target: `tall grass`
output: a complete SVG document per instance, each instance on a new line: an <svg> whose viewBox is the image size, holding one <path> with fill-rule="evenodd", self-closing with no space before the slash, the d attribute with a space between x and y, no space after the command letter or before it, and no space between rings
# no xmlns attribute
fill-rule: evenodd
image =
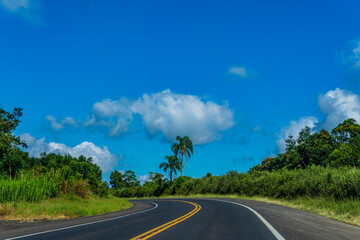
<svg viewBox="0 0 360 240"><path fill-rule="evenodd" d="M38 202L38 201L58 196L59 194L58 179L53 176L47 175L42 177L34 177L30 178L24 177L17 179L0 179L0 202Z"/></svg>
<svg viewBox="0 0 360 240"><path fill-rule="evenodd" d="M15 179L4 178L0 180L0 203L9 202L37 202L46 199L57 197L62 194L67 195L77 195L83 197L87 197L91 193L88 182L82 179L78 179L72 176L68 176L61 171L51 171L44 174L37 175L27 172Z"/></svg>

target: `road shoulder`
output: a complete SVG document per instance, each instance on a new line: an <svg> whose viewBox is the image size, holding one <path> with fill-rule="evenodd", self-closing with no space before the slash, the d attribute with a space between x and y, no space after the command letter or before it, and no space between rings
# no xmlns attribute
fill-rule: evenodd
<svg viewBox="0 0 360 240"><path fill-rule="evenodd" d="M281 232L285 234L287 238L298 240L302 240L315 239L320 240L341 239L356 240L360 239L360 227L355 226L337 221L326 217L315 214L309 212L275 204L256 201L230 198L220 198L217 200L224 200L239 203L247 206L255 210L267 220L270 224Z"/></svg>

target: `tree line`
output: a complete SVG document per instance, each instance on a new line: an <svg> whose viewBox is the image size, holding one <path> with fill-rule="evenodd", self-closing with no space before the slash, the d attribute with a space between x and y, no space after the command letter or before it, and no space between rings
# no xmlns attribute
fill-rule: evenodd
<svg viewBox="0 0 360 240"><path fill-rule="evenodd" d="M287 169L305 169L312 165L337 168L346 166L355 167L360 167L360 125L356 123L356 120L350 118L339 124L331 130L331 135L327 130L323 129L319 132L314 132L312 133L310 128L306 127L301 130L296 138L290 134L286 140L286 146L285 152L275 157L269 157L263 160L262 163L250 169L250 172L255 171L272 171L286 168Z"/></svg>
<svg viewBox="0 0 360 240"><path fill-rule="evenodd" d="M194 152L192 141L189 137L177 137L176 142L170 148L173 154L165 156L165 161L159 164L159 169L168 175L168 179L162 173L150 172L147 180L142 186L133 171L113 171L110 176L110 184L103 182L101 169L88 158L83 156L75 157L53 153L49 154L43 153L38 157L30 157L28 153L20 149L27 144L12 134L21 121L22 108L15 108L13 112L7 112L0 107L0 202L7 201L35 201L64 194L74 194L85 196L91 193L103 196L109 193L119 197L144 197L168 195L210 194L236 194L255 195L285 198L294 198L304 196L312 197L317 196L335 199L360 198L360 181L359 177L360 157L360 125L353 119L348 119L336 126L330 133L324 129L318 132L312 132L308 126L302 129L296 138L290 134L286 140L286 152L262 160L261 164L253 167L246 173L231 171L219 176L213 176L210 172L201 178L193 178L184 176L184 162L191 158ZM177 177L177 172L181 172L181 176Z"/></svg>
<svg viewBox="0 0 360 240"><path fill-rule="evenodd" d="M28 153L22 150L21 147L27 148L26 143L21 140L20 137L14 135L13 133L21 121L22 112L22 108L16 108L11 112L6 111L0 107L0 179L4 180L0 188L0 194L7 191L6 189L11 187L15 182L24 178L37 182L36 178L43 178L48 175L49 178L57 178L56 184L57 194L62 194L78 193L83 194L83 190L79 188L81 186L96 194L103 195L107 194L109 186L107 182L102 182L102 171L95 163L94 165L92 158L88 158L84 156L74 157L68 155L64 155L52 153L48 154L42 152L39 157L30 157Z"/></svg>
<svg viewBox="0 0 360 240"><path fill-rule="evenodd" d="M250 196L260 196L291 199L302 197L316 197L329 198L337 200L356 199L360 198L360 125L353 119L348 119L334 128L330 133L324 129L313 133L310 128L306 127L301 130L296 138L290 134L286 140L286 152L274 157L269 157L263 160L261 164L253 167L246 173L240 173L236 171L230 171L220 176L213 176L210 172L201 178L196 178L181 176L175 179L176 171L182 169L183 161L179 161L178 154L165 157L166 161L160 164L160 168L169 174L168 180L161 174L152 172L150 178L142 187L138 184L128 188L117 189L113 194L120 197L144 197L168 195L213 194L242 194Z"/></svg>

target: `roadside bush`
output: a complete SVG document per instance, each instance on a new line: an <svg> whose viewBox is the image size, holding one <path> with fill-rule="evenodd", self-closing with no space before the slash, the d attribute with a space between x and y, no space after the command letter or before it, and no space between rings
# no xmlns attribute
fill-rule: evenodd
<svg viewBox="0 0 360 240"><path fill-rule="evenodd" d="M312 166L305 169L295 169L291 170L285 169L270 172L268 171L253 171L249 173L240 173L232 171L220 176L215 176L207 175L202 178L198 179L187 177L180 177L171 182L167 181L159 185L154 182L146 183L143 187L127 188L117 191L115 195L121 197L145 197L165 195L215 194L235 194L253 196L259 196L290 199L294 199L302 197L308 197L312 198L316 197L329 198L336 200L357 199L360 197L360 169L353 167L334 168L317 166Z"/></svg>

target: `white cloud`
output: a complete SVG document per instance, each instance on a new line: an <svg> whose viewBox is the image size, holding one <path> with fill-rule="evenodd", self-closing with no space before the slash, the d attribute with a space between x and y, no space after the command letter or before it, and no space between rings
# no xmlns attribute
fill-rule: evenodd
<svg viewBox="0 0 360 240"><path fill-rule="evenodd" d="M261 133L261 129L260 126L257 126L253 128L253 131L256 132Z"/></svg>
<svg viewBox="0 0 360 240"><path fill-rule="evenodd" d="M151 136L161 131L167 140L174 141L177 135L183 136L187 135L192 139L194 144L205 144L221 138L223 131L233 127L234 123L234 114L226 102L220 105L210 101L203 102L198 96L178 94L173 93L169 90L165 90L154 94L145 94L133 102L123 97L118 101L114 101L106 99L93 105L92 112L84 126L86 127L93 126L100 126L108 128L110 136L116 136L128 131L134 114L138 114L143 118L143 122Z"/></svg>
<svg viewBox="0 0 360 240"><path fill-rule="evenodd" d="M131 107L132 111L141 115L145 126L150 134L154 134L160 130L169 141L174 141L177 135L185 136L189 136L192 140L194 144L205 144L221 138L221 132L234 126L234 115L232 110L230 110L226 101L222 106L210 101L204 102L198 97L191 95L174 94L169 90L165 90L161 92L149 95L145 94L133 103Z"/></svg>
<svg viewBox="0 0 360 240"><path fill-rule="evenodd" d="M150 181L151 179L150 180L151 175L149 174L145 175L141 175L137 178L139 179L141 185L142 185L146 182Z"/></svg>
<svg viewBox="0 0 360 240"><path fill-rule="evenodd" d="M27 145L34 145L36 143L37 139L29 134L30 133L25 133L20 136L21 138L21 140L25 141Z"/></svg>
<svg viewBox="0 0 360 240"><path fill-rule="evenodd" d="M54 116L49 115L45 117L47 118L46 119L50 121L50 127L55 130L59 130L63 128L65 124L66 125L71 125L77 127L77 124L75 120L71 117L65 117L59 124Z"/></svg>
<svg viewBox="0 0 360 240"><path fill-rule="evenodd" d="M85 141L79 144L74 147L70 147L64 144L52 142L48 143L45 142L45 137L38 139L32 136L28 132L20 136L23 141L25 141L28 145L27 151L29 152L30 156L39 157L42 152L50 153L69 154L74 157L78 157L81 155L92 158L94 163L100 167L103 172L109 172L113 170L115 166L117 166L119 158L110 152L106 146L100 147L91 142Z"/></svg>
<svg viewBox="0 0 360 240"><path fill-rule="evenodd" d="M318 104L321 110L325 115L325 120L319 124L319 127L324 128L330 131L340 123L349 118L353 118L358 122L360 122L360 101L359 96L350 92L337 88L334 90L329 91L325 94L320 94ZM288 137L289 134L293 135L296 138L301 129L308 125L312 130L318 123L317 117L303 117L297 122L292 120L289 126L282 129L277 142L277 146L279 153L284 152L286 145L284 140Z"/></svg>
<svg viewBox="0 0 360 240"><path fill-rule="evenodd" d="M349 118L353 118L359 122L360 120L360 105L359 96L355 94L336 88L335 90L327 92L324 96L322 93L319 97L319 105L323 113L327 114L325 122L322 124L324 128L330 130L340 123Z"/></svg>
<svg viewBox="0 0 360 240"><path fill-rule="evenodd" d="M298 121L291 121L289 126L282 128L280 133L278 136L279 138L276 143L277 144L277 148L279 153L283 153L285 151L286 147L285 139L287 139L290 134L296 138L298 137L298 133L304 128L307 126L313 129L316 125L318 123L318 119L316 117L310 116L308 117L303 117Z"/></svg>
<svg viewBox="0 0 360 240"><path fill-rule="evenodd" d="M349 49L347 49L338 53L339 59L342 63L348 65L348 64L356 70L360 70L360 37L349 42Z"/></svg>
<svg viewBox="0 0 360 240"><path fill-rule="evenodd" d="M22 8L29 8L29 0L1 0L1 5L9 11L15 12L20 10Z"/></svg>
<svg viewBox="0 0 360 240"><path fill-rule="evenodd" d="M242 66L238 67L236 66L234 66L229 69L229 73L236 75L240 77L246 78L247 76L248 78L248 74L246 68Z"/></svg>
<svg viewBox="0 0 360 240"><path fill-rule="evenodd" d="M129 130L129 126L131 122L133 114L130 109L130 101L125 98L121 98L117 101L113 101L109 99L106 99L100 102L95 103L92 108L92 112L86 123L84 125L85 127L96 126L101 126L109 128L109 136L113 137L115 136L119 136L120 134Z"/></svg>
<svg viewBox="0 0 360 240"><path fill-rule="evenodd" d="M62 124L72 125L73 126L77 126L77 124L75 120L71 117L66 117L62 120Z"/></svg>
<svg viewBox="0 0 360 240"><path fill-rule="evenodd" d="M52 129L59 130L63 128L63 125L57 122L55 117L54 117L50 115L46 116L46 119L49 120L51 125L50 126Z"/></svg>
<svg viewBox="0 0 360 240"><path fill-rule="evenodd" d="M358 41L355 41L354 48L352 50L352 59L354 63L353 67L358 68L360 69L360 40L356 40Z"/></svg>

